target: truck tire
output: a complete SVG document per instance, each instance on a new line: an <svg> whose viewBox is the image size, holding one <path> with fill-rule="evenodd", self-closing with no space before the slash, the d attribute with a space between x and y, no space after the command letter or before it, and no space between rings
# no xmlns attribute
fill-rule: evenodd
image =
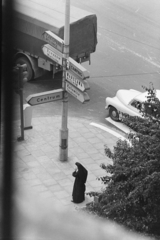
<svg viewBox="0 0 160 240"><path fill-rule="evenodd" d="M16 59L15 64L15 65L20 64L20 65L27 64L27 73L28 71L27 77L28 81L32 80L34 75L33 72L32 66L31 65L29 61L26 57L20 57Z"/></svg>
<svg viewBox="0 0 160 240"><path fill-rule="evenodd" d="M118 122L119 120L119 115L117 109L112 106L110 106L109 109L109 115L111 118L113 120Z"/></svg>

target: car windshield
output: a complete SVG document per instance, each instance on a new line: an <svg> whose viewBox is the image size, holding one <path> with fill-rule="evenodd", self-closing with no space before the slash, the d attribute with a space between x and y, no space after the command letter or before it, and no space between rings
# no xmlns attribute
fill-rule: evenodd
<svg viewBox="0 0 160 240"><path fill-rule="evenodd" d="M139 110L141 109L142 105L142 103L141 102L134 99L130 104L131 104L131 106Z"/></svg>

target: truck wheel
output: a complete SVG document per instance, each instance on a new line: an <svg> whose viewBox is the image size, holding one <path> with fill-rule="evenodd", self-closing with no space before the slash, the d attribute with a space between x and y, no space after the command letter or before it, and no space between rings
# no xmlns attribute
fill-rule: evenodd
<svg viewBox="0 0 160 240"><path fill-rule="evenodd" d="M119 121L119 115L117 109L111 106L110 105L109 112L109 116L110 116L112 120L117 121Z"/></svg>
<svg viewBox="0 0 160 240"><path fill-rule="evenodd" d="M24 57L21 57L17 59L16 58L15 65L20 64L20 65L27 64L27 73L28 71L27 77L28 81L32 80L33 78L33 71L30 63L28 59Z"/></svg>

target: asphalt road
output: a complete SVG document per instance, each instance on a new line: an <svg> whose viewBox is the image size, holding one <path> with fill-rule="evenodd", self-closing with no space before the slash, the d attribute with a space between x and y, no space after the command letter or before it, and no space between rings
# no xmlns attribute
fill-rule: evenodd
<svg viewBox="0 0 160 240"><path fill-rule="evenodd" d="M91 66L87 63L83 63L83 65L90 73L90 77L88 81L91 89L88 92L90 98L90 102L83 104L70 95L68 112L69 116L87 118L93 121L101 123L106 123L105 119L106 115L105 110L105 97L113 97L118 89L135 89L143 92L142 85L148 86L151 81L156 89L160 89L160 6L160 2L157 0L105 0L71 0L71 4L75 6L96 14L98 23L98 43L96 51L91 57ZM55 80L52 80L52 76L48 74L31 82L26 83L24 90L24 99L31 94L56 89L61 87L61 75L60 73L56 75ZM53 115L60 115L62 106L61 101L38 105L33 107L33 117ZM19 109L18 104L19 100L18 95L15 94L16 103L15 110L15 119L19 118Z"/></svg>

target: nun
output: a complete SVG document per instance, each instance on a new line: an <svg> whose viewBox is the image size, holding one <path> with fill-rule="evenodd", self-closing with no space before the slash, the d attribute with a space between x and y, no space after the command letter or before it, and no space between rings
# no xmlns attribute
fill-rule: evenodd
<svg viewBox="0 0 160 240"><path fill-rule="evenodd" d="M85 199L85 191L86 187L85 185L87 178L88 172L84 167L83 165L78 162L76 162L75 165L76 165L76 169L72 174L73 177L75 177L74 186L73 185L72 200L73 198L72 202L76 203L80 203L84 201Z"/></svg>

